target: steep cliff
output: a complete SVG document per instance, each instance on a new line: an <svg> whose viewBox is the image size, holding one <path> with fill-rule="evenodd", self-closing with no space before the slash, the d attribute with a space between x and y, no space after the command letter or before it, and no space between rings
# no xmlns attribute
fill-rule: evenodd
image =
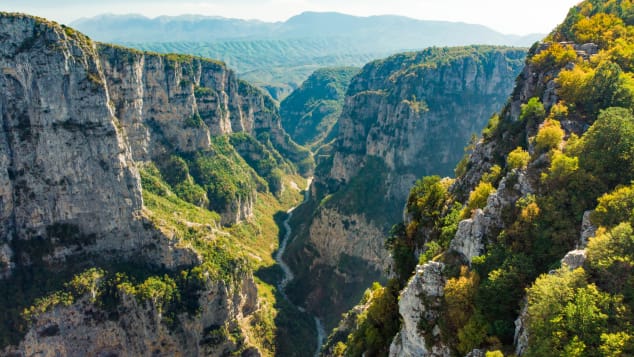
<svg viewBox="0 0 634 357"><path fill-rule="evenodd" d="M296 145L283 130L273 100L242 80L218 61L184 56L153 54L97 43L68 27L25 15L0 13L0 120L2 127L0 138L0 290L5 292L0 300L0 345L14 344L4 352L80 355L95 353L127 355L257 353L252 346L268 346L261 353L270 353L275 342L262 337L272 326L257 316L273 312L273 302L259 299L251 269L272 265L278 235L272 216L300 199L297 172L307 173L313 169L310 153Z"/></svg>
<svg viewBox="0 0 634 357"><path fill-rule="evenodd" d="M425 173L447 175L463 154L463 148L472 133L480 131L489 116L501 106L510 92L525 55L524 50L486 47L466 47L462 48L434 48L419 52L402 54L368 64L351 82L338 125L338 134L327 156L323 156L316 172L313 188L314 212L307 212L297 224L299 233L289 254L297 269L303 273L297 283L296 298L322 314L337 316L351 306L351 301L336 296L341 290L349 298L359 298L363 287L382 276L389 260L383 243L391 226L399 220L409 189L416 179ZM322 290L327 284L325 279L336 282L336 289ZM310 276L313 283L307 287L304 279Z"/></svg>
<svg viewBox="0 0 634 357"><path fill-rule="evenodd" d="M623 49L633 47L634 7L630 2L610 1L585 1L572 8L564 22L542 42L533 46L507 105L490 121L468 157L456 167L457 179L449 185L434 177L425 177L411 190L405 220L389 243L398 280L405 281L416 270L400 297L399 311L404 323L392 344L391 355L403 355L404 347L420 356L500 354L513 353L522 356L591 356L628 355L634 353L631 292L634 285L631 276L634 246L630 245L632 234L632 158L629 153L634 151L632 54ZM437 293L422 292L406 309L409 291L419 285L421 267L444 263L444 285L440 314L431 318L416 311L436 306ZM446 353L434 353L434 349L449 349ZM423 340L426 347L415 350ZM441 336L434 341L428 336Z"/></svg>

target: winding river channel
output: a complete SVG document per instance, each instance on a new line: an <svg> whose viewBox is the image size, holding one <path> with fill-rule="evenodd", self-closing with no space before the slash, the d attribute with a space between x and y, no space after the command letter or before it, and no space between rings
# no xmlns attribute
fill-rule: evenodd
<svg viewBox="0 0 634 357"><path fill-rule="evenodd" d="M284 278L278 283L278 289L286 300L301 311L305 313L305 309L299 306L293 304L286 294L285 289L289 282L293 280L294 275L288 264L283 259L283 255L292 236L292 230L289 223L292 217L294 210L299 206L295 206L287 211L287 218L282 222L285 230L285 234L277 252L274 258L284 272ZM320 349L326 336L322 321L317 316L313 316L317 332L317 336L315 357L319 356ZM308 200L310 193L309 189L312 182L312 178L309 178L305 189L304 200L300 205Z"/></svg>

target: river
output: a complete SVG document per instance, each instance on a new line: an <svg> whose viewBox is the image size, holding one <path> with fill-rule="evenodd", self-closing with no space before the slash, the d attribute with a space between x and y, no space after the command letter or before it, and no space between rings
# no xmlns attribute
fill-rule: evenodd
<svg viewBox="0 0 634 357"><path fill-rule="evenodd" d="M295 206L287 211L287 216L283 223L285 234L281 242L278 250L274 257L279 266L281 267L284 273L284 277L278 284L278 289L286 300L301 311L305 313L305 309L299 306L294 305L292 301L287 297L285 290L289 282L293 280L294 275L287 263L283 260L283 256L292 235L292 231L289 223L292 217L294 210L299 206ZM314 355L315 357L319 356L320 349L326 336L322 321L317 316L313 316L315 323L317 333L316 350ZM310 195L310 186L312 182L312 177L308 179L302 204L307 201Z"/></svg>

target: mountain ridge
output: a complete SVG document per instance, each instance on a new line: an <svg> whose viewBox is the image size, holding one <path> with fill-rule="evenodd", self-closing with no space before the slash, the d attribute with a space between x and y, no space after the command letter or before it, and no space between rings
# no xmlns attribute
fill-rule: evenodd
<svg viewBox="0 0 634 357"><path fill-rule="evenodd" d="M371 24L375 26L381 22L393 24L414 24L432 26L442 26L449 27L453 26L480 30L519 41L526 41L519 43L507 43L503 45L520 45L527 46L545 35L540 33L518 34L509 34L500 32L484 25L458 21L428 20L390 14L363 16L334 12L305 11L282 21L268 21L256 19L246 19L218 16L189 14L177 15L164 15L153 17L149 17L139 14L103 14L90 17L84 17L70 22L69 25L81 30L92 24L106 25L106 21L135 20L141 20L146 24L156 22L163 24L176 23L182 21L203 23L216 21L227 24L261 25L260 31L266 29L272 32L277 32L293 38L301 38L307 36L303 34L295 36L290 36L284 26L290 25L304 27L319 25L322 31L315 33L324 34L323 30L333 31L333 27L323 27L324 24L352 23L356 26ZM226 35L216 37L221 40L240 38L251 35L254 35L245 30L242 35L234 37ZM109 37L108 41L125 41L125 39ZM272 34L260 35L256 38L264 39ZM488 44L486 43L473 43L477 44Z"/></svg>
<svg viewBox="0 0 634 357"><path fill-rule="evenodd" d="M498 45L528 47L543 35L505 35L481 25L453 22L419 20L397 15L381 15L366 17L334 13L305 12L282 22L271 23L228 18L194 17L183 17L139 18L127 19L123 16L112 15L75 22L71 25L97 40L115 43L148 51L199 55L218 59L226 62L237 71L240 77L268 91L274 99L280 101L303 82L313 71L321 67L361 66L370 61L408 50L419 50L435 46Z"/></svg>

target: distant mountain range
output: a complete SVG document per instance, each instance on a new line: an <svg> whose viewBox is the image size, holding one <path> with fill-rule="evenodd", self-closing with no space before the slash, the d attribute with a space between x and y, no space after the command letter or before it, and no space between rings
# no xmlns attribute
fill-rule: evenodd
<svg viewBox="0 0 634 357"><path fill-rule="evenodd" d="M139 15L105 15L77 20L69 24L98 41L119 43L145 50L184 53L216 58L224 61L246 79L269 91L274 98L281 99L304 80L317 68L329 66L360 66L369 61L407 50L415 50L433 46L457 46L473 44L483 44L527 47L541 38L542 34L522 36L503 34L481 25L440 21L428 21L390 15L361 17L337 13L306 12L282 22L269 22L193 15L173 16L163 16L152 19Z"/></svg>

